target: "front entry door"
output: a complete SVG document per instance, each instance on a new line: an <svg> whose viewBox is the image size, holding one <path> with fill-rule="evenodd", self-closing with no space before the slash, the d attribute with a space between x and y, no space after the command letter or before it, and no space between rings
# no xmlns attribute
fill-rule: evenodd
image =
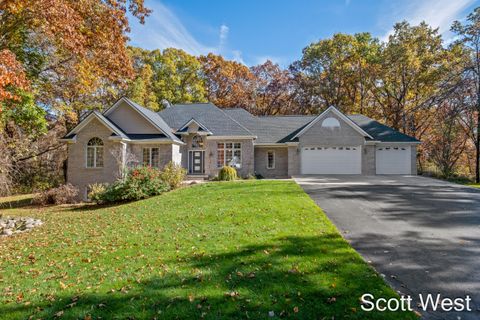
<svg viewBox="0 0 480 320"><path fill-rule="evenodd" d="M204 172L204 151L199 151L193 150L195 151L190 151L190 166L189 170L191 174L203 174Z"/></svg>

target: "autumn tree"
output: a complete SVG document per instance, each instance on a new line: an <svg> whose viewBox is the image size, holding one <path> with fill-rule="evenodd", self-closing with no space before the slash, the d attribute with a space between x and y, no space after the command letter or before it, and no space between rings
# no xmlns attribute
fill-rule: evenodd
<svg viewBox="0 0 480 320"><path fill-rule="evenodd" d="M0 89L2 114L0 116L1 124L0 149L8 164L2 163L1 178L3 182L11 181L14 173L16 181L22 181L20 175L29 175L25 168L36 159L54 150L59 150L62 146L57 140L58 136L50 136L45 141L46 114L49 113L48 125L50 129L59 125L63 128L76 124L80 115L90 108L104 108L104 98L112 99L118 87L125 85L127 79L134 75L126 47L128 26L127 11L142 21L150 12L143 6L143 0L89 0L81 1L59 0L2 0L0 5ZM62 130L49 130L49 133L62 134ZM63 159L64 155L57 158Z"/></svg>
<svg viewBox="0 0 480 320"><path fill-rule="evenodd" d="M128 82L128 88L124 94L127 95L135 101L153 110L158 110L162 107L161 101L166 100L172 103L197 102L202 102L206 101L206 90L202 70L202 66L197 57L191 55L182 50L173 48L169 48L162 51L158 50L151 51L132 47L130 50L135 73L134 79Z"/></svg>
<svg viewBox="0 0 480 320"><path fill-rule="evenodd" d="M468 128L469 128L469 134L475 146L475 181L480 183L480 97L480 7L477 7L472 13L468 15L466 23L462 24L460 21L455 21L452 27L452 31L456 33L459 37L458 42L465 46L469 53L469 58L465 60L464 76L472 87L472 98L470 101L470 105L469 112L471 116Z"/></svg>
<svg viewBox="0 0 480 320"><path fill-rule="evenodd" d="M365 33L350 35L339 33L328 39L324 39L305 47L301 60L294 62L291 67L297 83L302 89L303 95L308 96L301 101L306 104L310 104L313 109L320 110L333 105L345 112L360 111L365 113L365 108L370 104L366 101L370 98L372 82L370 78L373 74L370 69L377 58L380 46L378 40Z"/></svg>
<svg viewBox="0 0 480 320"><path fill-rule="evenodd" d="M410 135L420 138L431 122L433 110L441 93L441 85L449 71L449 67L455 63L456 57L443 47L442 39L437 30L423 23L417 26L412 26L405 22L395 24L393 33L383 49L378 63L373 92L377 105L385 122L394 128Z"/></svg>
<svg viewBox="0 0 480 320"><path fill-rule="evenodd" d="M35 97L38 102L57 110L64 111L58 105L72 109L78 114L84 109L89 107L93 97L108 94L107 85L122 85L126 78L132 77L132 69L126 49L127 34L129 27L126 12L128 10L142 21L149 12L143 5L143 0L92 0L80 1L58 0L35 0L29 1L5 0L0 3L0 50L8 50L15 54L16 60L22 63L27 73L34 76L37 93Z"/></svg>
<svg viewBox="0 0 480 320"><path fill-rule="evenodd" d="M444 100L440 102L434 114L434 118L427 133L424 143L424 148L429 160L433 162L440 171L444 177L448 178L454 175L456 171L457 163L464 153L468 146L465 131L465 125L463 117L466 106L468 104L464 90L465 88L464 84L458 84L457 88L448 94Z"/></svg>
<svg viewBox="0 0 480 320"><path fill-rule="evenodd" d="M17 61L16 57L14 53L7 49L0 50L0 102L8 100L18 100L19 98L15 90L28 90L29 83L25 74L24 69L21 63ZM2 112L3 108L0 108L0 112Z"/></svg>
<svg viewBox="0 0 480 320"><path fill-rule="evenodd" d="M254 100L253 96L254 88L254 76L250 69L244 65L235 61L229 61L218 55L210 53L206 56L202 56L199 58L202 65L202 70L207 92L208 100L221 107L227 108L236 107L241 107L251 111L254 107Z"/></svg>
<svg viewBox="0 0 480 320"><path fill-rule="evenodd" d="M123 94L141 105L153 110L159 110L160 108L159 101L154 89L154 74L152 66L152 60L149 56L150 51L139 48L131 47L129 49L135 74L134 78L129 81L127 88Z"/></svg>
<svg viewBox="0 0 480 320"><path fill-rule="evenodd" d="M201 75L201 71L202 65L196 57L191 55L180 49L169 48L162 51L156 50L150 53L153 60L152 68L153 72L154 90L158 100L160 101L164 99L172 103L191 102L206 102L206 93L204 81Z"/></svg>
<svg viewBox="0 0 480 320"><path fill-rule="evenodd" d="M255 106L255 114L262 115L288 114L298 112L293 95L295 90L291 75L288 70L281 69L279 65L268 60L264 63L250 68L254 78L253 78Z"/></svg>

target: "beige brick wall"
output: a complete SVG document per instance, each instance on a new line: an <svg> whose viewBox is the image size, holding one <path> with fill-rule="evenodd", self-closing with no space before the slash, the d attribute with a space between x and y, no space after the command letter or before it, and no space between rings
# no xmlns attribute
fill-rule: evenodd
<svg viewBox="0 0 480 320"><path fill-rule="evenodd" d="M288 146L288 175L289 177L300 174L300 162L299 147L297 146Z"/></svg>
<svg viewBox="0 0 480 320"><path fill-rule="evenodd" d="M237 170L239 175L242 177L245 177L251 174L254 174L254 148L252 139L230 139L224 140L208 139L206 140L205 165L205 172L208 176L213 177L217 175L220 168L217 167L217 142L241 142L241 147L242 167Z"/></svg>
<svg viewBox="0 0 480 320"><path fill-rule="evenodd" d="M255 146L254 151L255 169L255 173L260 175L266 178L283 178L288 177L288 150L287 146L283 147L273 147ZM275 156L275 166L272 170L267 168L267 154L268 150L274 152Z"/></svg>
<svg viewBox="0 0 480 320"><path fill-rule="evenodd" d="M364 145L365 138L342 119L332 112L329 112L324 118L317 122L307 131L299 137L300 146L327 146L325 147L334 146L357 146ZM330 117L337 119L340 124L340 128L328 128L322 127L323 120Z"/></svg>
<svg viewBox="0 0 480 320"><path fill-rule="evenodd" d="M80 197L85 198L87 186L94 183L110 183L116 180L120 172L120 167L116 158L112 155L111 150L116 150L118 154L121 149L121 144L107 139L111 136L112 132L99 121L94 118L77 134L76 143L68 144L67 177L67 182L77 186L80 190ZM104 146L104 164L103 168L86 168L86 147L89 140L94 137L102 139Z"/></svg>
<svg viewBox="0 0 480 320"><path fill-rule="evenodd" d="M362 175L375 175L376 173L375 146L373 145L366 145L362 147Z"/></svg>
<svg viewBox="0 0 480 320"><path fill-rule="evenodd" d="M411 148L411 174L413 175L417 175L417 149L416 145L412 145Z"/></svg>
<svg viewBox="0 0 480 320"><path fill-rule="evenodd" d="M365 146L365 138L349 124L332 112L328 112L323 119L321 119L316 123L307 131L303 135L299 137L300 148L308 146L321 146L325 147L338 146L361 146L362 150L361 160L362 162L361 166L363 175L375 175L375 146ZM322 127L323 120L331 117L337 119L340 124L340 128L328 128ZM300 168L298 167L298 173L300 172ZM298 156L298 161L300 161L300 157Z"/></svg>
<svg viewBox="0 0 480 320"><path fill-rule="evenodd" d="M143 148L159 148L159 168L161 169L168 163L173 160L172 148L172 144L140 144L130 143L128 148L130 152L134 155L139 162L140 166L143 162Z"/></svg>

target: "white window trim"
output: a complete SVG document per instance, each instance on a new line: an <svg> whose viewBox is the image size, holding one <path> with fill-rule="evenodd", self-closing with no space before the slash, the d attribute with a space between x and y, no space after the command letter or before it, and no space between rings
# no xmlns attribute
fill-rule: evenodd
<svg viewBox="0 0 480 320"><path fill-rule="evenodd" d="M97 163L97 149L101 148L101 152L104 153L104 147L103 145L99 146L95 145L91 146L88 145L88 141L86 146L85 153L85 167L88 169L99 169L104 167L103 163L101 166L98 166ZM93 166L89 166L88 163L88 150L89 148L93 149ZM103 161L104 163L105 159L103 156Z"/></svg>
<svg viewBox="0 0 480 320"><path fill-rule="evenodd" d="M158 168L160 165L160 151L159 147L144 147L142 150L142 165L145 165L143 157L144 155L144 150L148 150L148 162L147 166ZM159 160L158 166L153 166L152 164L153 160L152 158L153 152L152 154L152 149L158 149L158 158L159 156L158 162Z"/></svg>
<svg viewBox="0 0 480 320"><path fill-rule="evenodd" d="M267 169L275 169L276 158L275 151L272 150L268 150L266 154ZM272 153L273 155L273 166L270 167L269 164L269 153Z"/></svg>
<svg viewBox="0 0 480 320"><path fill-rule="evenodd" d="M217 168L222 168L222 167L227 165L226 160L226 154L227 154L226 150L232 150L232 158L235 150L240 150L240 159L239 168L243 167L242 166L242 156L243 158L242 144L241 142L237 142L227 141L225 142L217 142ZM218 164L218 150L223 150L223 159L222 163L223 163L220 167ZM225 145L229 143L232 143L232 148L227 149ZM240 148L234 148L234 145L235 143L240 144ZM219 143L223 144L223 148L218 148L218 144L221 144Z"/></svg>

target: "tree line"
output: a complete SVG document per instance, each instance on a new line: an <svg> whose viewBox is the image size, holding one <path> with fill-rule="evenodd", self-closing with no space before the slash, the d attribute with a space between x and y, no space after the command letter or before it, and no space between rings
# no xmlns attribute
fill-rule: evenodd
<svg viewBox="0 0 480 320"><path fill-rule="evenodd" d="M177 103L210 101L220 107L241 107L256 115L317 114L332 104L345 113L361 113L423 141L419 149L418 162L420 172L434 171L444 177L462 176L479 180L480 126L480 7L468 15L465 23L455 22L451 28L456 40L447 44L437 30L427 24L411 25L406 22L396 23L388 40L382 41L368 33L348 34L339 33L308 45L299 60L284 68L270 61L250 67L213 53L195 57L180 49L148 50L128 46L128 25L127 12L142 23L150 13L141 0L86 0L81 3L68 0L4 0L0 5L0 153L0 193L23 192L47 188L62 182L66 155L65 146L56 140L74 126L91 110L102 110L124 95L153 110L162 110L165 101Z"/></svg>

